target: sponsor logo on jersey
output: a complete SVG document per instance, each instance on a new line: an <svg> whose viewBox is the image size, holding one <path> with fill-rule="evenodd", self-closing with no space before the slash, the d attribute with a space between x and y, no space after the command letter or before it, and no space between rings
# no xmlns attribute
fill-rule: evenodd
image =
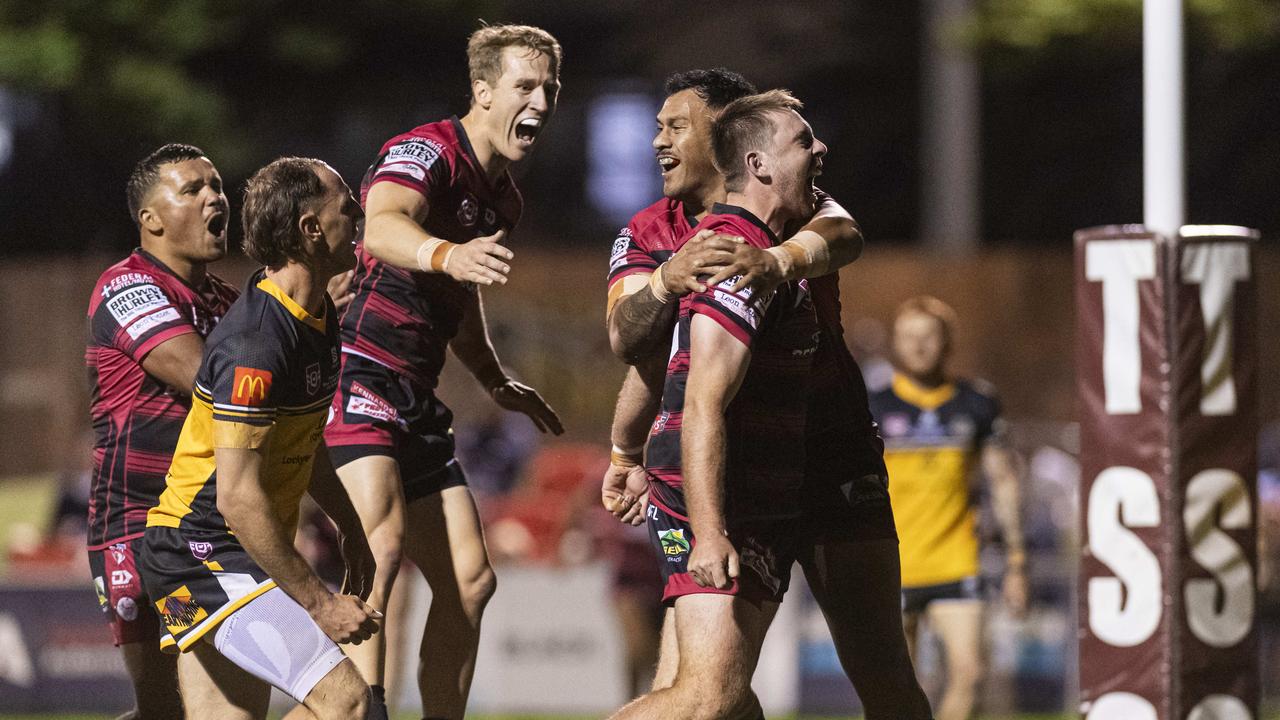
<svg viewBox="0 0 1280 720"><path fill-rule="evenodd" d="M491 228L496 224L497 217L496 216L496 212L490 208L486 208L484 211L484 223Z"/></svg>
<svg viewBox="0 0 1280 720"><path fill-rule="evenodd" d="M407 175L421 181L425 180L427 170L421 164L414 162L398 162L392 163L384 164L379 173L402 174Z"/></svg>
<svg viewBox="0 0 1280 720"><path fill-rule="evenodd" d="M460 223L467 227L473 226L477 219L479 212L479 208L478 203L474 196L467 194L460 203L457 213L457 217Z"/></svg>
<svg viewBox="0 0 1280 720"><path fill-rule="evenodd" d="M265 403L271 387L272 375L270 371L240 366L236 366L234 371L232 403L244 406L259 406Z"/></svg>
<svg viewBox="0 0 1280 720"><path fill-rule="evenodd" d="M125 563L127 546L121 543L119 543L112 546L111 549L112 557L116 566Z"/></svg>
<svg viewBox="0 0 1280 720"><path fill-rule="evenodd" d="M149 274L132 272L120 275L113 278L108 282L104 284L100 292L104 299L110 296L110 294L128 286L143 283L152 283L156 280Z"/></svg>
<svg viewBox="0 0 1280 720"><path fill-rule="evenodd" d="M113 570L111 573L111 587L117 587L126 586L130 584L134 576L127 570Z"/></svg>
<svg viewBox="0 0 1280 720"><path fill-rule="evenodd" d="M690 552L690 543L685 537L685 533L684 529L672 529L659 532L659 538L664 554L667 558L668 562L676 562L683 556Z"/></svg>
<svg viewBox="0 0 1280 720"><path fill-rule="evenodd" d="M610 264L610 272L615 271L625 263L627 251L630 243L631 236L631 232L629 228L624 228L614 242L611 249Z"/></svg>
<svg viewBox="0 0 1280 720"><path fill-rule="evenodd" d="M94 584L95 592L101 608L105 613L108 609L108 599L105 587L104 577L100 576L94 576Z"/></svg>
<svg viewBox="0 0 1280 720"><path fill-rule="evenodd" d="M213 550L213 546L211 542L205 541L189 541L188 544L193 557L202 562L208 559Z"/></svg>
<svg viewBox="0 0 1280 720"><path fill-rule="evenodd" d="M172 307L168 307L145 316L128 326L125 330L132 339L137 340L144 334L162 324L179 320L181 316L177 309Z"/></svg>
<svg viewBox="0 0 1280 720"><path fill-rule="evenodd" d="M424 169L430 169L440 156L444 149L442 145L430 139L421 137L412 137L393 146L389 149L384 166L391 163L410 162L420 165Z"/></svg>
<svg viewBox="0 0 1280 720"><path fill-rule="evenodd" d="M108 311L122 327L128 326L131 322L153 311L170 305L169 299L157 285L146 284L130 288L111 298L107 302Z"/></svg>
<svg viewBox="0 0 1280 720"><path fill-rule="evenodd" d="M190 628L207 617L208 613L192 596L187 586L184 585L155 603L157 610L170 633L179 633Z"/></svg>
<svg viewBox="0 0 1280 720"><path fill-rule="evenodd" d="M319 363L312 363L306 367L305 372L306 391L308 395L313 395L320 389L321 371Z"/></svg>

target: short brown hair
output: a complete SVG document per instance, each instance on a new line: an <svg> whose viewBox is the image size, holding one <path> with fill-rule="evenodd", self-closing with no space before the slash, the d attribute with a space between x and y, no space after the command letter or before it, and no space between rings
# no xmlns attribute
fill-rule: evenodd
<svg viewBox="0 0 1280 720"><path fill-rule="evenodd" d="M243 250L254 260L269 267L278 268L288 260L300 260L303 256L303 240L298 225L299 219L312 201L324 197L326 190L316 169L325 165L322 161L310 158L284 157L276 160L259 170L249 179L244 192L242 219L244 233Z"/></svg>
<svg viewBox="0 0 1280 720"><path fill-rule="evenodd" d="M942 330L944 346L950 347L958 320L957 314L951 306L938 298L928 295L919 295L908 299L899 305L894 316L894 325L902 317L909 314L922 314L933 318L937 320Z"/></svg>
<svg viewBox="0 0 1280 720"><path fill-rule="evenodd" d="M804 105L786 89L775 89L737 99L729 103L713 122L712 131L712 141L714 161L717 168L725 178L725 186L728 191L740 191L745 181L746 169L743 157L748 151L765 149L776 128L770 113L790 110L798 112Z"/></svg>
<svg viewBox="0 0 1280 720"><path fill-rule="evenodd" d="M496 83L502 72L502 50L507 47L524 47L546 55L551 59L551 68L554 75L558 77L562 54L561 46L551 34L540 28L524 25L501 24L484 26L472 33L468 41L467 51L470 81L483 80L492 85Z"/></svg>
<svg viewBox="0 0 1280 720"><path fill-rule="evenodd" d="M159 179L160 169L165 165L206 157L206 153L197 147L180 143L169 143L160 147L138 162L133 169L128 179L126 187L127 206L135 224L140 224L138 215L142 207L143 201Z"/></svg>

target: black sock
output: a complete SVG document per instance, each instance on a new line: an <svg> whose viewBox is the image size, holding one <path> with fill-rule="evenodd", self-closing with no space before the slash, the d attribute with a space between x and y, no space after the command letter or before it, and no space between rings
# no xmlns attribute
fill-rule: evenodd
<svg viewBox="0 0 1280 720"><path fill-rule="evenodd" d="M374 700L379 703L385 704L385 688L380 685L370 685L370 689Z"/></svg>

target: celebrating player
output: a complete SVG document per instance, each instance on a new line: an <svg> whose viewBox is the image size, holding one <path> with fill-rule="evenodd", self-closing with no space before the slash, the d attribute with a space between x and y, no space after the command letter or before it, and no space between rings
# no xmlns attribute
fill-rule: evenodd
<svg viewBox="0 0 1280 720"><path fill-rule="evenodd" d="M1013 453L1003 444L999 406L990 389L978 383L952 378L945 370L955 328L955 311L938 299L924 296L907 300L896 313L892 338L895 373L891 387L871 395L871 406L885 433L887 462L892 482L892 502L901 540L902 598L904 621L913 652L920 618L924 616L945 647L947 687L937 715L940 720L966 720L972 714L977 686L983 674L981 639L983 606L979 584L979 552L971 483L978 460L991 483L993 504L1008 552L1003 596L1010 609L1020 615L1026 604L1025 555L1019 513L1019 483Z"/></svg>
<svg viewBox="0 0 1280 720"><path fill-rule="evenodd" d="M284 157L256 173L246 187L244 213L245 251L263 265L211 335L194 383L193 400L158 504L149 511L139 569L163 625L161 647L183 652L178 661L179 682L188 717L264 718L272 685L296 698L317 718L364 718L369 707L369 689L336 643L361 642L377 631L376 614L354 595L330 593L292 546L302 493L309 492L340 528L351 587L362 588L373 562L353 508L331 469L320 441L324 419L338 382L338 325L335 307L325 291L326 280L354 264L352 244L361 210L344 182L331 168L317 160Z"/></svg>
<svg viewBox="0 0 1280 720"><path fill-rule="evenodd" d="M207 265L225 256L229 207L217 169L199 148L171 143L152 152L134 167L127 184L128 208L139 230L140 247L100 276L89 304L89 336L86 355L92 389L91 413L95 436L93 480L89 514L88 551L97 594L134 686L137 709L126 717L168 719L182 715L174 657L160 653L157 614L144 594L136 565L147 514L164 488L164 479L190 400L189 396L206 337L235 300L235 289L207 271Z"/></svg>
<svg viewBox="0 0 1280 720"><path fill-rule="evenodd" d="M370 605L384 611L403 556L413 561L431 586L432 600L422 643L419 683L426 718L462 718L473 675L481 615L496 586L475 505L454 453L451 412L433 394L449 347L499 406L528 415L541 431L563 432L558 417L534 390L511 379L501 366L488 337L478 285L505 284L512 253L501 244L518 221L523 203L507 168L528 155L553 114L559 89L560 46L548 32L529 26L487 26L473 33L468 44L472 104L466 116L423 125L388 141L365 177L361 193L368 219L358 256L355 300L343 317L342 381L325 435L338 470L360 515L378 563ZM351 654L380 698L384 680L385 642L380 636Z"/></svg>
<svg viewBox="0 0 1280 720"><path fill-rule="evenodd" d="M663 567L665 601L673 602L680 669L670 687L647 694L624 708L614 717L755 717L761 712L749 685L763 639L789 581L804 465L804 434L808 378L817 341L817 321L803 281L785 283L773 291L734 290L732 278L681 300L675 351L668 367L661 412L650 436L647 468L653 479L648 507L650 535ZM713 123L712 139L716 164L725 173L726 204L715 204L696 228L738 235L757 248L775 247L787 223L813 215L816 200L812 183L826 150L799 114L800 103L784 91L772 91L732 101Z"/></svg>
<svg viewBox="0 0 1280 720"><path fill-rule="evenodd" d="M796 528L803 538L799 558L834 637L841 662L860 695L868 718L928 718L928 703L916 680L901 629L897 544L888 497L880 441L869 412L861 372L843 342L837 269L857 258L863 241L855 223L829 196L819 192L819 207L808 223L780 246L765 250L700 233L673 254L677 240L688 234L695 219L724 196L723 178L711 162L710 118L728 103L755 91L741 76L723 69L684 72L670 77L654 144L663 173L664 199L638 214L615 241L610 270L610 335L615 351L633 363L620 393L612 431L613 460L603 486L604 502L623 519L638 523L647 480L640 461L645 435L657 410L662 384L653 371L665 364L671 329L671 313L681 295L735 275L743 276L739 284L768 289L781 280L808 276L822 339L814 356L813 390L807 423L804 519ZM680 663L672 611L668 608L655 688L670 686Z"/></svg>

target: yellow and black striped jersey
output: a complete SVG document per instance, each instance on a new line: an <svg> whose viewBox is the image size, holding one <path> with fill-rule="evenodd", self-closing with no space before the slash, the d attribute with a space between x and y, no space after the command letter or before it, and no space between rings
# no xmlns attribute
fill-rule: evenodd
<svg viewBox="0 0 1280 720"><path fill-rule="evenodd" d="M953 582L978 573L979 546L976 531L976 513L972 481L983 446L1000 436L999 402L985 385L962 380L950 382L936 388L923 388L904 376L896 373L890 387L870 395L870 406L885 442L885 460L889 476L891 501L900 541L902 583L905 588Z"/></svg>
<svg viewBox="0 0 1280 720"><path fill-rule="evenodd" d="M326 294L323 318L311 316L260 270L251 278L246 289L207 340L192 396L192 407L183 426L159 504L148 511L147 527L160 526L212 533L228 533L227 523L217 508L217 479L214 448L260 449L264 455L261 471L274 516L292 533L297 525L300 499L309 487L313 459L338 381L339 363L339 338L336 311Z"/></svg>

